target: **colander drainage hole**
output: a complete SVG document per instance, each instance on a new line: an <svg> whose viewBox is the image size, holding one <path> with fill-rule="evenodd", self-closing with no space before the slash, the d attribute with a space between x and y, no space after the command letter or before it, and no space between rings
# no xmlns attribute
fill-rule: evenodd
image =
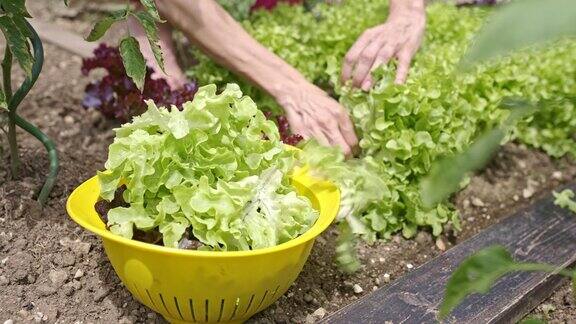
<svg viewBox="0 0 576 324"><path fill-rule="evenodd" d="M168 309L163 298L162 294L160 293L159 292L159 296L164 307L164 308L166 311L170 316L171 318L172 316L172 315Z"/></svg>
<svg viewBox="0 0 576 324"><path fill-rule="evenodd" d="M239 306L240 302L240 298L237 298L236 301L232 314L230 317L231 318L227 321L232 321L232 320L235 316Z"/></svg>
<svg viewBox="0 0 576 324"><path fill-rule="evenodd" d="M260 308L264 301L269 291L267 290L266 290L264 295L263 295L261 300L258 305L256 309L257 311Z"/></svg>
<svg viewBox="0 0 576 324"><path fill-rule="evenodd" d="M157 307L153 299L152 298L150 293L148 289L146 289L146 292L149 298L149 299L154 307L154 308L158 308Z"/></svg>
<svg viewBox="0 0 576 324"><path fill-rule="evenodd" d="M136 284L133 284L136 294L137 298L142 302L144 302L144 297L141 295L139 290Z"/></svg>
<svg viewBox="0 0 576 324"><path fill-rule="evenodd" d="M271 295L270 299L273 299L275 295L278 291L280 287L280 285L278 285L275 289Z"/></svg>
<svg viewBox="0 0 576 324"><path fill-rule="evenodd" d="M218 322L220 322L221 321L224 307L224 303L225 303L224 299L221 299L219 315L217 321Z"/></svg>
<svg viewBox="0 0 576 324"><path fill-rule="evenodd" d="M195 316L193 300L191 299L189 299L189 304L192 318L195 323L196 321L196 320Z"/></svg>
<svg viewBox="0 0 576 324"><path fill-rule="evenodd" d="M208 317L209 305L209 301L207 298L205 301L205 321L208 322Z"/></svg>
<svg viewBox="0 0 576 324"><path fill-rule="evenodd" d="M251 297L247 307L246 310L245 310L243 315L245 315L247 313L251 306L254 298L255 297L254 293Z"/></svg>
<svg viewBox="0 0 576 324"><path fill-rule="evenodd" d="M178 301L176 296L174 296L174 302L178 313L181 319L184 320L183 316L180 309Z"/></svg>

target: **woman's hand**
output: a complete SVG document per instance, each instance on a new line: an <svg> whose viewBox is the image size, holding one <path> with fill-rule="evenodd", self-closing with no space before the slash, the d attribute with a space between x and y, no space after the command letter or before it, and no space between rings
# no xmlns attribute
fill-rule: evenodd
<svg viewBox="0 0 576 324"><path fill-rule="evenodd" d="M307 82L303 82L300 84L291 88L279 95L275 96L277 101L284 109L293 133L299 134L305 138L315 138L322 144L326 145L339 146L347 156L351 156L357 146L358 142L353 125L346 110L336 101L319 88Z"/></svg>
<svg viewBox="0 0 576 324"><path fill-rule="evenodd" d="M392 58L397 60L397 71L395 83L404 83L408 75L411 61L420 46L424 34L426 17L424 0L392 0L390 6L390 13L386 22L366 30L346 54L342 70L342 81L352 80L352 85L367 91L374 85L371 76L371 72L380 65L387 64Z"/></svg>

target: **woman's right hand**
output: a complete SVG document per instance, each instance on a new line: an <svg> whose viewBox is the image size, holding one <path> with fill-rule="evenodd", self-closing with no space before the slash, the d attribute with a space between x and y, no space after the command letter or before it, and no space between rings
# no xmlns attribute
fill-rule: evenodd
<svg viewBox="0 0 576 324"><path fill-rule="evenodd" d="M303 82L295 87L286 87L282 94L275 95L277 102L283 107L291 127L292 132L301 135L306 139L310 138L314 138L324 145L339 146L346 156L351 156L356 149L358 144L358 140L354 131L354 127L346 110L335 100L319 88L307 82Z"/></svg>

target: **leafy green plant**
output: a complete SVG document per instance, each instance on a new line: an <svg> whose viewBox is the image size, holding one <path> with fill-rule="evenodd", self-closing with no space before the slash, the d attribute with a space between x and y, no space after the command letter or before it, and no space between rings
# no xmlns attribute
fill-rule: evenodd
<svg viewBox="0 0 576 324"><path fill-rule="evenodd" d="M370 92L357 91L339 82L341 63L346 52L365 29L382 22L388 10L388 0L356 0L333 6L318 4L311 13L300 7L279 6L271 12L255 12L243 25L255 38L298 69L304 76L337 96L341 104L349 110L359 136L362 152L357 159L341 162L341 173L329 172L332 166L320 162L317 168L345 190L355 188L351 197L371 197L364 204L353 204L354 199L346 200L352 207L346 217L339 217L339 221L346 221L354 235L347 237L360 237L369 242L390 237L393 233L400 232L407 237L413 237L419 228L427 228L435 235L441 234L443 223L450 221L458 228L458 215L451 205L444 202L427 209L420 194L420 182L431 171L433 161L463 151L481 135L506 123L511 110L502 107L503 98L524 98L525 102L536 104L543 100L553 101L557 98L566 98L576 93L576 81L566 76L576 75L576 41L563 39L546 48L534 48L507 56L498 61L477 64L461 73L458 68L471 41L492 11L485 8L456 8L443 2L428 5L426 39L414 62L406 85L393 85L394 67L385 67L374 72L375 86ZM517 140L542 149L552 156L576 155L576 143L572 135L576 132L576 107L572 101L559 100L556 104L517 121L514 126L507 127L502 141ZM201 83L224 84L233 80L263 108L277 112L281 109L270 97L197 52L200 63L189 71ZM371 186L365 184L362 179L380 179L379 196L370 194ZM311 146L303 156L311 156L316 147ZM347 248L341 251L354 251Z"/></svg>
<svg viewBox="0 0 576 324"><path fill-rule="evenodd" d="M467 296L473 293L485 293L489 291L492 286L497 280L510 273L520 271L534 271L555 273L572 278L574 288L576 288L576 269L562 269L556 266L538 263L520 262L516 262L504 247L496 245L483 249L463 261L453 273L447 283L445 294L442 304L440 305L438 317L443 319Z"/></svg>
<svg viewBox="0 0 576 324"><path fill-rule="evenodd" d="M38 196L38 201L42 206L46 201L56 180L58 169L58 160L56 148L52 140L36 127L17 114L17 108L35 83L42 69L44 55L42 43L36 32L26 19L31 17L26 8L24 0L0 0L0 29L5 37L6 45L1 65L2 73L2 86L0 90L0 121L5 120L6 125L0 124L0 130L6 133L8 139L11 161L10 165L12 177L17 178L20 163L17 138L16 125L40 140L48 152L50 163L48 176ZM12 68L15 60L25 74L25 80L14 93L13 91L12 80Z"/></svg>
<svg viewBox="0 0 576 324"><path fill-rule="evenodd" d="M554 191L553 194L555 198L555 199L554 203L559 206L563 208L567 208L573 212L576 213L576 201L574 200L575 196L575 194L572 190L568 189L566 189L559 193Z"/></svg>
<svg viewBox="0 0 576 324"><path fill-rule="evenodd" d="M137 20L144 30L156 61L159 67L164 71L164 61L159 41L157 24L165 22L160 17L153 0L139 0L143 10L137 10L131 7L129 2L125 8L111 13L106 17L95 23L86 40L92 42L100 40L113 25L118 22L124 21L131 17ZM120 40L119 45L120 53L125 70L127 74L133 81L141 92L144 87L144 83L146 76L146 63L141 51L138 41L132 36L128 35Z"/></svg>
<svg viewBox="0 0 576 324"><path fill-rule="evenodd" d="M183 239L200 242L206 250L247 250L274 246L294 238L308 230L319 216L307 198L297 195L289 180L288 174L296 164L298 152L287 148L281 141L277 126L265 117L250 98L244 96L237 85L229 84L219 95L215 85L201 87L191 102L184 103L182 111L160 107L148 100L148 111L116 130L116 138L110 147L105 171L98 173L101 187L101 198L111 202L118 199L117 189L123 180L127 188L119 195L123 202L102 214L111 232L132 239L136 230L147 233L159 233L165 246L178 247Z"/></svg>

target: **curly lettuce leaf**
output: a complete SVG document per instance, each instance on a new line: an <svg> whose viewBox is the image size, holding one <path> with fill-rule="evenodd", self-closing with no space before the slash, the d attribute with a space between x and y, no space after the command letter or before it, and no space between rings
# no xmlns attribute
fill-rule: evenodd
<svg viewBox="0 0 576 324"><path fill-rule="evenodd" d="M111 200L120 182L125 183L127 188L123 195L130 207L110 209L108 226L113 233L129 238L133 237L133 228L146 231L158 228L165 246L176 247L187 230L208 247L215 250L246 250L273 246L295 238L309 229L319 216L306 198L297 195L289 182L288 175L296 163L297 151L289 150L282 144L275 124L267 119L250 98L244 96L237 85L229 84L220 94L213 84L200 88L192 102L185 103L182 110L159 107L149 100L147 112L115 130L116 138L109 148L109 157L105 164L106 170L98 173L102 199Z"/></svg>

